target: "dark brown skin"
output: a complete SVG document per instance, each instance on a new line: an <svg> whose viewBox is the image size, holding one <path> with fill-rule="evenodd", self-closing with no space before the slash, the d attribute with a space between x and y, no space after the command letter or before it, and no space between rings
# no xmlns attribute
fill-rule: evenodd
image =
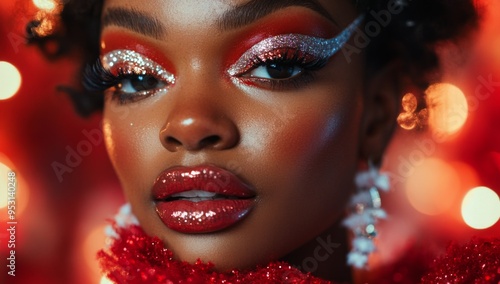
<svg viewBox="0 0 500 284"><path fill-rule="evenodd" d="M107 97L103 122L107 148L128 200L147 234L159 236L179 259L194 262L197 258L215 263L217 269L247 268L273 260L284 259L301 266L304 259L313 255L318 236L326 240L328 235L336 235L335 240L342 240L345 234L340 225L349 197L354 190L353 179L359 163L370 159L379 160L392 131L397 109L394 80L390 68L376 77L365 78L363 53L353 56L349 64L341 52L333 56L325 67L316 72L313 80L296 88L283 91L274 91L258 86L253 87L235 84L224 75L225 67L224 62L234 40L262 21L269 20L285 12L320 18L335 30L342 30L356 18L357 12L349 0L318 0L339 26L309 8L294 6L278 10L244 27L220 32L215 23L222 13L248 2L247 0L153 0L143 1L107 0L103 13L110 7L134 8L156 18L168 29L160 39L144 36L122 27L111 26L103 28L103 36L111 33L131 35L158 48L173 66L176 83L165 93L121 106ZM169 229L159 220L151 195L151 187L159 173L173 166L192 166L202 164L213 164L230 170L257 190L257 204L249 216L229 229L209 234L182 234ZM334 267L343 268L348 244L344 242L327 260L319 263L319 267L313 274L328 279L350 275L349 271L335 271ZM203 139L212 135L220 136L220 141L212 143L200 143ZM174 137L179 143L170 142L167 137Z"/></svg>

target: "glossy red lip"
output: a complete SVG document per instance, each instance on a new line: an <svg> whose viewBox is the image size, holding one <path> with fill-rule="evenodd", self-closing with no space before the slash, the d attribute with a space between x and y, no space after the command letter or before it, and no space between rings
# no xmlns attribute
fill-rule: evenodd
<svg viewBox="0 0 500 284"><path fill-rule="evenodd" d="M184 233L206 233L221 230L231 226L243 219L252 209L254 202L255 192L232 173L226 170L213 166L199 166L197 167L175 167L161 173L154 184L153 189L153 197L156 203L156 211L165 225L171 229Z"/></svg>

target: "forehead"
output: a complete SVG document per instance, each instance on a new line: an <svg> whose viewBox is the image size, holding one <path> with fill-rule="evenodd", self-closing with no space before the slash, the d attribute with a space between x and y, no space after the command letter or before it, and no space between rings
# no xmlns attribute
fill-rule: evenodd
<svg viewBox="0 0 500 284"><path fill-rule="evenodd" d="M212 0L208 1L200 0L170 0L166 1L162 0L149 0L141 1L119 0L110 0L105 1L104 12L111 7L120 7L133 9L157 18L168 26L170 26L176 23L189 23L193 24L198 23L209 23L214 21L212 20L222 15L222 14L233 6L243 3L245 1L235 0Z"/></svg>
<svg viewBox="0 0 500 284"><path fill-rule="evenodd" d="M350 0L237 0L154 0L137 1L123 0L105 0L103 14L110 8L121 8L132 9L152 17L160 22L167 27L172 26L180 25L186 28L202 28L213 27L220 24L221 20L229 14L242 15L251 14L256 20L263 15L278 13L287 9L306 9L315 12L328 19L340 26L348 25L356 15L356 11Z"/></svg>

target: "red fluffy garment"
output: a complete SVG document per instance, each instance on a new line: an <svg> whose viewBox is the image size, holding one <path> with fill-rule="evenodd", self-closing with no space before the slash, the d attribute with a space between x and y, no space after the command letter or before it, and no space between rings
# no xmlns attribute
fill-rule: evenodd
<svg viewBox="0 0 500 284"><path fill-rule="evenodd" d="M192 264L182 261L174 260L172 252L164 247L160 238L147 236L139 226L131 226L127 228L114 227L120 237L114 240L108 252L103 250L99 251L98 256L101 266L108 279L116 283L128 283L132 284L147 283L201 283L277 283L325 284L330 282L316 278L309 274L305 274L287 263L281 262L273 262L265 267L260 267L251 271L242 271L236 270L226 273L214 272L212 263L204 263L199 260Z"/></svg>
<svg viewBox="0 0 500 284"><path fill-rule="evenodd" d="M267 284L272 283L321 284L332 283L302 272L296 268L284 262L273 262L264 267L259 267L254 270L248 271L233 270L226 273L214 272L214 265L210 263L204 263L199 260L192 264L182 261L174 260L172 252L164 247L160 238L147 236L139 226L133 225L126 228L114 226L119 237L113 241L108 251L100 250L98 256L102 269L108 278L114 282L131 284L154 283L180 284L185 283L201 284L212 283L262 283ZM500 238L490 240L474 239L463 246L451 245L444 256L434 261L431 265L431 270L421 279L421 283L461 283L465 284L500 283ZM392 282L384 278L384 283ZM408 267L413 270L417 267Z"/></svg>
<svg viewBox="0 0 500 284"><path fill-rule="evenodd" d="M476 238L466 244L461 246L455 244L448 247L446 254L433 262L430 272L422 278L422 283L462 283L467 284L500 283L500 238L485 240Z"/></svg>

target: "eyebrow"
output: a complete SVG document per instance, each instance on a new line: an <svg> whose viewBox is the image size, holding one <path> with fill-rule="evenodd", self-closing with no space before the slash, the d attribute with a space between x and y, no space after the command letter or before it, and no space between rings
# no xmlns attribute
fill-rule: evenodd
<svg viewBox="0 0 500 284"><path fill-rule="evenodd" d="M325 8L315 0L271 0L273 1L265 0L252 0L247 3L236 7L224 13L217 23L221 30L226 30L240 28L276 11L282 9L292 6L299 6L308 8L320 14L337 25L335 21Z"/></svg>
<svg viewBox="0 0 500 284"><path fill-rule="evenodd" d="M139 11L132 9L116 7L109 7L106 11L102 19L102 28L109 26L118 26L123 27L128 29L142 34L148 36L158 39L165 35L166 28L159 20L153 17Z"/></svg>
<svg viewBox="0 0 500 284"><path fill-rule="evenodd" d="M242 27L252 23L278 10L293 6L299 6L308 8L318 13L334 23L337 24L328 12L315 0L250 0L249 2L231 9L223 14L217 21L217 25L220 30L229 30ZM166 33L166 28L161 21L154 17L134 9L119 7L111 7L106 9L101 24L103 29L108 26L116 26L123 27L128 29L156 39L161 39Z"/></svg>

